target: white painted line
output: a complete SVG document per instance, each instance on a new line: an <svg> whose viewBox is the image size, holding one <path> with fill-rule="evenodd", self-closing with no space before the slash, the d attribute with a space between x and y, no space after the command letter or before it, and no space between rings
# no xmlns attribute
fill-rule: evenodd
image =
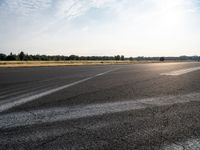
<svg viewBox="0 0 200 150"><path fill-rule="evenodd" d="M97 75L94 76L96 77L101 76L113 71L117 69L111 69L113 70L109 70L105 72L97 74ZM118 69L119 69L119 68L118 67Z"/></svg>
<svg viewBox="0 0 200 150"><path fill-rule="evenodd" d="M1 115L0 118L0 129L16 127L21 126L31 125L45 123L50 123L59 121L63 121L72 119L76 119L101 115L106 114L121 112L134 110L148 108L146 107L158 106L162 106L171 105L179 103L185 103L193 101L200 101L200 93L192 93L190 94L174 96L168 96L151 98L135 100L127 101L123 101L107 103L96 104L82 105L70 107L57 107L45 109L35 110L27 112L15 112L7 114Z"/></svg>
<svg viewBox="0 0 200 150"><path fill-rule="evenodd" d="M175 71L173 71L166 73L162 73L159 75L173 76L177 76L185 74L191 72L195 71L200 70L200 67L192 67L194 68L183 69Z"/></svg>
<svg viewBox="0 0 200 150"><path fill-rule="evenodd" d="M51 94L62 90L73 86L84 82L94 78L100 76L104 75L112 71L116 70L117 69L113 69L108 71L107 71L96 75L91 77L86 78L72 83L65 85L52 89L42 92L38 92L38 91L32 93L28 93L24 95L19 96L19 98L8 99L8 100L0 102L0 112L2 112L17 106L20 106L21 105L37 99Z"/></svg>

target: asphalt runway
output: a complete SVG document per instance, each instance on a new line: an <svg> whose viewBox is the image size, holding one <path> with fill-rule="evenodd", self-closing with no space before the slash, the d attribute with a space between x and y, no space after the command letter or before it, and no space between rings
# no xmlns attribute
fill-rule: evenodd
<svg viewBox="0 0 200 150"><path fill-rule="evenodd" d="M123 65L74 66L58 67L11 68L0 68L0 149L27 150L25 149L33 150L38 149L57 150L89 149L140 149L165 150L178 149L195 150L200 149L200 63L190 62L186 63L166 63Z"/></svg>

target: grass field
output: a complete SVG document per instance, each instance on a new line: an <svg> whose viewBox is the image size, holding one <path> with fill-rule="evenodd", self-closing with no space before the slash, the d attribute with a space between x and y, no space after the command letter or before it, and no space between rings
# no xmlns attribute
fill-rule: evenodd
<svg viewBox="0 0 200 150"><path fill-rule="evenodd" d="M85 61L81 60L83 61L0 61L0 67L31 67L54 66L61 66L78 65L94 65L111 64L129 64L146 63L156 63L160 61Z"/></svg>

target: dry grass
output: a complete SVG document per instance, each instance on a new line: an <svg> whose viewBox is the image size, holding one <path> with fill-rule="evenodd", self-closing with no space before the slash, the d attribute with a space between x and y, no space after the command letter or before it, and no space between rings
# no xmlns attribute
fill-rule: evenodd
<svg viewBox="0 0 200 150"><path fill-rule="evenodd" d="M159 61L0 61L0 67L37 67L54 66L62 66L83 65L94 65L111 64L129 64L146 63L155 63Z"/></svg>

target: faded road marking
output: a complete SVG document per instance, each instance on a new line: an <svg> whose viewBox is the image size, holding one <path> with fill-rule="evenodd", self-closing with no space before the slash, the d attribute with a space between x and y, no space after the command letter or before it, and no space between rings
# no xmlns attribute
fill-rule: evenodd
<svg viewBox="0 0 200 150"><path fill-rule="evenodd" d="M174 96L166 96L160 97L150 98L135 100L125 101L115 102L96 104L82 105L67 107L57 107L45 109L29 111L30 112L15 112L7 114L1 115L0 118L0 127L1 129L22 126L38 124L45 123L49 123L73 119L77 119L82 118L95 116L112 113L116 113L121 112L134 110L148 108L146 107L158 106L162 106L171 105L179 103L185 103L193 101L200 101L200 93L192 93L190 94Z"/></svg>
<svg viewBox="0 0 200 150"><path fill-rule="evenodd" d="M192 67L194 68L183 69L175 71L173 71L166 73L161 73L160 75L174 76L177 76L185 74L191 72L195 71L200 70L200 67Z"/></svg>
<svg viewBox="0 0 200 150"><path fill-rule="evenodd" d="M160 149L163 150L199 150L200 148L200 139L189 139L189 140L182 142L177 142L170 145L165 145Z"/></svg>
<svg viewBox="0 0 200 150"><path fill-rule="evenodd" d="M76 85L84 82L89 80L106 74L115 70L117 69L114 69L101 73L95 75L78 81L65 85L52 89L45 91L42 92L36 91L32 93L28 93L23 95L18 96L20 97L8 99L0 102L0 112L2 112L17 106L19 106L26 103L37 99L51 94L62 90Z"/></svg>

